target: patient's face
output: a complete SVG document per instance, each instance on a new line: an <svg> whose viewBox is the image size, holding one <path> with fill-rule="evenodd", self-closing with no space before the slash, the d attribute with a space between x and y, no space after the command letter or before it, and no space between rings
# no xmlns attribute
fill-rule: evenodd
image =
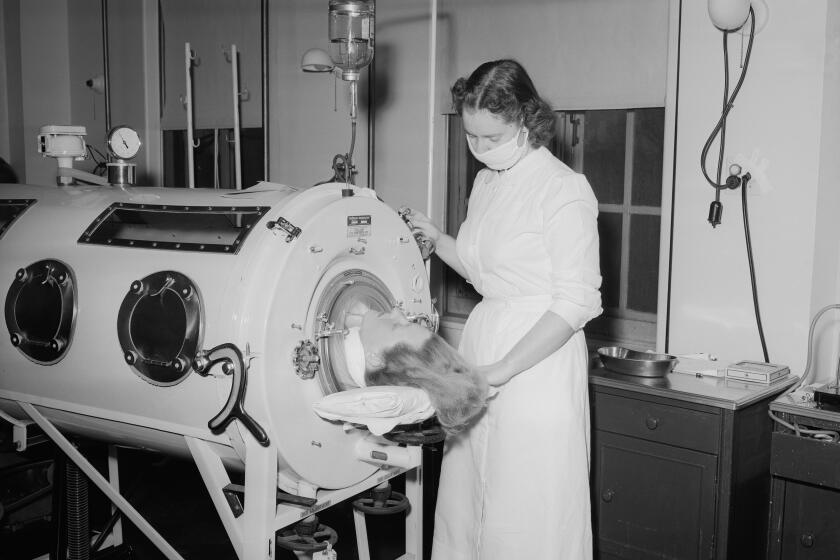
<svg viewBox="0 0 840 560"><path fill-rule="evenodd" d="M395 309L388 313L370 310L363 315L360 330L361 341L367 356L372 354L381 356L383 352L397 344L402 343L417 348L421 347L433 334L430 330L420 325L410 322L399 309Z"/></svg>

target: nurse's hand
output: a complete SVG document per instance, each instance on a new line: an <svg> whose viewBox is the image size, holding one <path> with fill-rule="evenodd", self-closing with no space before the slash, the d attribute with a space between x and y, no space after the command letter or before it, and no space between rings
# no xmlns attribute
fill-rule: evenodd
<svg viewBox="0 0 840 560"><path fill-rule="evenodd" d="M512 379L516 373L509 365L502 361L500 361L495 363L477 367L478 373L485 376L486 379L491 386L499 386L503 385Z"/></svg>
<svg viewBox="0 0 840 560"><path fill-rule="evenodd" d="M430 219L426 215L419 211L410 208L404 207L406 217L409 221L409 225L412 231L419 231L421 232L434 243L438 242L442 233L440 229L432 223Z"/></svg>

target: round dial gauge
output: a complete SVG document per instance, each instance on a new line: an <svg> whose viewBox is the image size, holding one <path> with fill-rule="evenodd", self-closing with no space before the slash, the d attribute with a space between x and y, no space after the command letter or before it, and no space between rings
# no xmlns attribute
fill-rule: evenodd
<svg viewBox="0 0 840 560"><path fill-rule="evenodd" d="M127 126L117 126L110 131L107 138L107 145L112 154L118 158L125 159L132 159L138 152L142 143L138 134L135 130Z"/></svg>

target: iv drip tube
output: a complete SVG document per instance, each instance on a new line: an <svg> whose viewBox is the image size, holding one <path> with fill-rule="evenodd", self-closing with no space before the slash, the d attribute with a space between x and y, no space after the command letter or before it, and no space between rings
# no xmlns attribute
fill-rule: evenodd
<svg viewBox="0 0 840 560"><path fill-rule="evenodd" d="M192 91L191 76L191 69L193 57L189 41L185 45L185 66L186 92L184 102L187 115L187 146L186 146L188 165L188 188L194 188L194 160L193 151L194 147L193 132Z"/></svg>
<svg viewBox="0 0 840 560"><path fill-rule="evenodd" d="M236 44L231 44L231 51L232 78L233 100L234 129L235 169L235 186L236 190L242 190L241 163L240 136L240 97L238 67L238 53Z"/></svg>

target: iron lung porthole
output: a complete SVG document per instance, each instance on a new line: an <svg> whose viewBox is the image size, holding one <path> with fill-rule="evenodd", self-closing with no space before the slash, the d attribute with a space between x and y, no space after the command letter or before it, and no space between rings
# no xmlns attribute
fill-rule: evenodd
<svg viewBox="0 0 840 560"><path fill-rule="evenodd" d="M316 331L341 330L345 328L344 322L347 311L353 308L355 304L360 303L373 310L387 312L394 307L394 298L387 286L376 276L366 271L358 269L350 269L336 276L329 281L317 303L316 310L317 324ZM321 358L321 372L319 379L322 389L326 394L357 387L348 371L342 336L319 337L319 354Z"/></svg>
<svg viewBox="0 0 840 560"><path fill-rule="evenodd" d="M133 282L122 302L118 316L118 334L125 361L145 380L155 385L168 386L181 382L191 371L191 365L201 343L203 311L200 295L194 283L183 274L173 271L160 271Z"/></svg>
<svg viewBox="0 0 840 560"><path fill-rule="evenodd" d="M69 267L60 261L48 259L39 261L17 271L13 282L7 294L5 309L6 324L10 334L12 344L34 362L45 365L55 364L63 358L71 342L76 312L75 279Z"/></svg>

